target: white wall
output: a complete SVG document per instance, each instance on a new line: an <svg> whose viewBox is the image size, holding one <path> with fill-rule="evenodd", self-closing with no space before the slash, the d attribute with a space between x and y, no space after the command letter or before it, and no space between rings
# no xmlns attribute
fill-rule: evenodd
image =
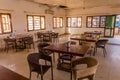
<svg viewBox="0 0 120 80"><path fill-rule="evenodd" d="M93 8L82 9L78 9L68 10L66 11L62 9L58 8L53 8L54 12L54 15L49 14L45 14L44 10L48 8L47 7L38 5L38 4L32 2L28 2L23 0L0 0L0 13L10 13L12 18L12 22L13 32L17 34L20 33L32 33L32 34L37 32L38 31L31 32L27 32L27 22L26 15L41 15L45 16L46 20L45 19L46 23L45 22L46 26L46 30L54 30L56 32L60 32L58 33L62 34L68 31L68 29L70 30L69 31L73 34L86 32L84 31L93 31L95 30L100 31L104 31L104 29L102 28L86 28L86 16L104 15L120 14L120 8L112 8L108 6L97 7ZM66 28L66 17L72 17L70 16L74 17L78 16L82 16L82 28L71 28ZM53 16L63 17L63 21L64 27L65 28L53 29ZM4 35L0 35L0 37L3 36L5 36L9 34Z"/></svg>
<svg viewBox="0 0 120 80"><path fill-rule="evenodd" d="M45 14L45 9L49 8L45 6L41 6L37 4L32 2L28 2L23 0L0 0L0 13L9 13L11 14L12 22L13 32L17 34L20 33L33 33L31 34L38 32L36 31L32 32L28 32L27 29L27 22L26 15L40 15L45 16L46 31L47 30L54 30L56 32L60 32L58 33L63 34L65 30L64 29L66 28L53 29L53 16L66 18L65 17L65 10L56 8L52 9L54 10L54 15L49 14ZM3 34L5 35L0 35L0 37L5 36L10 34Z"/></svg>
<svg viewBox="0 0 120 80"><path fill-rule="evenodd" d="M86 20L87 16L94 16L99 15L97 16L106 15L120 14L120 7L114 8L107 6L103 6L101 7L88 8L84 9L77 9L67 10L67 13L66 13L68 17L71 17L82 16L82 28L68 28L69 32L73 34L77 34L76 33L80 34L85 32L86 31L100 31L104 32L104 29L102 28L86 28Z"/></svg>

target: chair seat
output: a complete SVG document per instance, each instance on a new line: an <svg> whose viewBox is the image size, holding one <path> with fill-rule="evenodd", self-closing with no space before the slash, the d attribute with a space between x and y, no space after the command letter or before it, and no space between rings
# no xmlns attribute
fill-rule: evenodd
<svg viewBox="0 0 120 80"><path fill-rule="evenodd" d="M64 54L60 56L59 59L68 60L70 61L71 60L73 56L65 54Z"/></svg>
<svg viewBox="0 0 120 80"><path fill-rule="evenodd" d="M72 78L72 74L74 79L75 80L79 80L88 78L89 80L93 80L94 78L94 76L95 74L99 63L97 59L93 57L82 57L84 58L79 58L75 60L74 59L71 63L71 69L72 67L71 71L72 69L71 75L71 80ZM80 65L85 65L81 67L80 66Z"/></svg>
<svg viewBox="0 0 120 80"><path fill-rule="evenodd" d="M45 47L51 44L46 43L41 43L37 46L41 47Z"/></svg>
<svg viewBox="0 0 120 80"><path fill-rule="evenodd" d="M43 55L45 54L41 55L38 53L31 53L33 54L29 54L27 57L28 62L30 71L30 80L31 80L31 74L32 72L36 72L36 73L41 75L41 80L43 80L43 77L46 72L51 68L51 76L52 80L53 80L53 71L52 64L52 60L51 56ZM44 60L50 63L51 64L45 64L40 60Z"/></svg>
<svg viewBox="0 0 120 80"><path fill-rule="evenodd" d="M102 48L103 50L104 58L106 56L107 52L105 48L106 45L108 41L108 39L99 39L96 43L94 56L97 51L97 48Z"/></svg>
<svg viewBox="0 0 120 80"><path fill-rule="evenodd" d="M38 67L33 69L32 71L35 72L39 72L41 75L41 71L42 73L43 74L44 74L48 71L51 66L45 65L41 65L43 66L40 65L39 67L38 65ZM40 67L41 66L42 67L42 72L40 68Z"/></svg>
<svg viewBox="0 0 120 80"><path fill-rule="evenodd" d="M99 46L96 47L100 48L105 48L105 46L101 46L103 45Z"/></svg>

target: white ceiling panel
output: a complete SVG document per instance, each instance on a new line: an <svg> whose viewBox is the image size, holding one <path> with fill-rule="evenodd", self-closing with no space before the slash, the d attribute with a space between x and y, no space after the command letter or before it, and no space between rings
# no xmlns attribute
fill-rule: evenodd
<svg viewBox="0 0 120 80"><path fill-rule="evenodd" d="M57 5L55 6L63 5L68 7L69 8L75 8L88 7L94 7L107 6L116 6L120 5L120 0L26 0L29 1L33 1L39 3L51 5Z"/></svg>

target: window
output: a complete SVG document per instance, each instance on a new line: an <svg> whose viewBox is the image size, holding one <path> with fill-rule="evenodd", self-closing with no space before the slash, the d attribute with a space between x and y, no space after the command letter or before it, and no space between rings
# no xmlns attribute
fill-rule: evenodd
<svg viewBox="0 0 120 80"><path fill-rule="evenodd" d="M100 17L93 17L92 26L93 27L99 27L99 23Z"/></svg>
<svg viewBox="0 0 120 80"><path fill-rule="evenodd" d="M120 28L120 15L116 15L116 20L115 27Z"/></svg>
<svg viewBox="0 0 120 80"><path fill-rule="evenodd" d="M88 16L87 19L87 27L90 28L96 28L105 27L106 17L107 16Z"/></svg>
<svg viewBox="0 0 120 80"><path fill-rule="evenodd" d="M45 29L45 17L43 16L37 16L29 15L28 17L27 15L28 25L28 31L32 31L36 30Z"/></svg>
<svg viewBox="0 0 120 80"><path fill-rule="evenodd" d="M8 33L12 32L12 28L11 23L10 14L0 14L0 20L1 18L0 23L0 34Z"/></svg>
<svg viewBox="0 0 120 80"><path fill-rule="evenodd" d="M63 18L61 17L54 17L53 19L54 27L52 28L59 28L63 27Z"/></svg>
<svg viewBox="0 0 120 80"><path fill-rule="evenodd" d="M81 21L82 23L81 18L82 17L76 17L78 18L72 17L74 18L68 17L67 20L67 27L76 28L78 28L82 26Z"/></svg>

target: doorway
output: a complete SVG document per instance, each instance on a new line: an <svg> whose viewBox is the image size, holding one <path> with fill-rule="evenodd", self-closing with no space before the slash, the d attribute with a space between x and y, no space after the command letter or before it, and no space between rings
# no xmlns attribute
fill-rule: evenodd
<svg viewBox="0 0 120 80"><path fill-rule="evenodd" d="M114 35L116 38L120 38L120 15L116 15L115 24Z"/></svg>
<svg viewBox="0 0 120 80"><path fill-rule="evenodd" d="M115 20L115 15L110 15L106 16L106 22L104 30L104 36L107 37L114 37L114 32Z"/></svg>

